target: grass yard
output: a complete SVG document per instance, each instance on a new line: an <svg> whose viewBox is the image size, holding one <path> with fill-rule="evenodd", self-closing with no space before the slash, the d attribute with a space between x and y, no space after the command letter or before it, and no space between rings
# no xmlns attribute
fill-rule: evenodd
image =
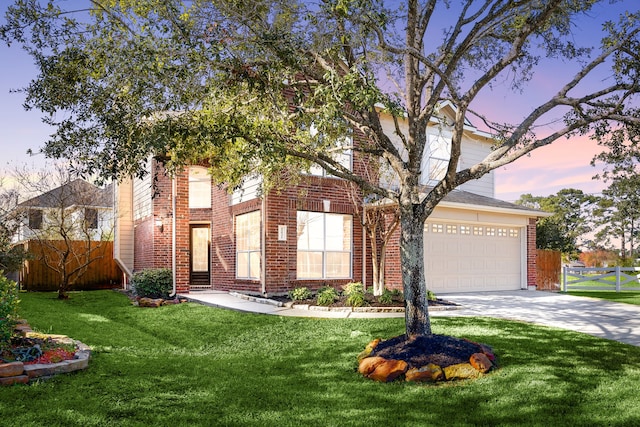
<svg viewBox="0 0 640 427"><path fill-rule="evenodd" d="M403 319L306 319L247 314L190 304L150 309L133 308L125 296L111 291L72 293L68 301L58 301L52 293L21 294L21 312L34 328L44 332L67 334L94 348L89 369L27 386L0 388L0 425L5 426L289 426L352 426L581 425L639 425L640 417L637 388L640 383L640 348L577 333L490 318L433 318L434 332L467 338L492 345L500 358L502 369L480 380L432 386L403 383L381 384L363 378L356 373L356 355L375 337L387 338L404 333Z"/></svg>
<svg viewBox="0 0 640 427"><path fill-rule="evenodd" d="M580 296L604 299L616 302L628 303L629 304L640 305L640 292L636 291L625 291L621 292L609 291L569 291L568 294L576 296Z"/></svg>

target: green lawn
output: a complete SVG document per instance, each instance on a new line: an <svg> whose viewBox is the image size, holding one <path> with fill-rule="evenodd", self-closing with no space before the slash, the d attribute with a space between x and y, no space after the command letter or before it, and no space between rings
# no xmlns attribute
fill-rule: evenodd
<svg viewBox="0 0 640 427"><path fill-rule="evenodd" d="M21 294L21 313L39 331L67 334L91 346L94 350L88 370L29 385L0 388L0 426L211 426L215 425L304 426L541 425L638 425L640 418L637 389L640 382L640 348L576 333L515 322L484 318L433 318L434 331L491 344L499 356L502 369L480 380L435 386L400 383L379 384L357 375L355 357L374 337L390 337L403 333L403 319L308 319L246 314L189 304L151 309L132 307L125 296L109 291L73 293L69 301L57 301L54 294Z"/></svg>
<svg viewBox="0 0 640 427"><path fill-rule="evenodd" d="M628 303L629 304L640 305L640 292L634 291L625 291L621 292L609 291L590 291L572 291L566 292L571 295L588 297L604 299L616 302Z"/></svg>

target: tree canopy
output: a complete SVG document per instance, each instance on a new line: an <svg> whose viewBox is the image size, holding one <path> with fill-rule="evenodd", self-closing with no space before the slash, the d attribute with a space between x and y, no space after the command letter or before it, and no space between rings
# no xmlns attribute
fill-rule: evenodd
<svg viewBox="0 0 640 427"><path fill-rule="evenodd" d="M629 13L603 25L600 46L582 46L573 38L575 20L590 12L597 0L468 0L460 2L439 1L325 0L318 2L287 0L91 0L89 9L74 12L63 9L65 2L20 0L9 8L0 35L8 43L18 42L34 57L40 73L25 90L27 107L39 109L57 130L42 150L49 156L75 158L86 172L116 178L140 173L149 154L169 155L171 168L195 161L208 161L215 179L236 186L249 173L259 173L272 185L315 163L334 175L354 182L365 192L395 201L400 208L403 285L405 289L407 334L429 333L423 254L423 222L447 193L560 138L588 132L599 123L639 122L629 111L638 93L638 13ZM515 91L523 89L538 70L542 57L571 64L562 82L513 124L479 109L481 96L503 83ZM450 159L441 178L427 189L420 184L421 164L428 150L426 127L434 122L450 130ZM469 117L475 117L495 136L493 150L477 164L460 166L461 143ZM394 173L398 185L388 186L353 173L336 160L336 153L348 149L365 162L379 162ZM454 120L445 120L439 110L446 101L456 107ZM380 117L384 113L394 118L395 130L384 130ZM343 137L349 128L363 137L356 145ZM595 88L587 84L594 73L607 75Z"/></svg>
<svg viewBox="0 0 640 427"><path fill-rule="evenodd" d="M529 194L521 195L516 204L553 213L550 217L539 219L536 226L536 248L561 251L569 257L576 258L580 251L580 246L585 240L585 235L593 230L594 219L592 212L599 200L597 196L586 194L582 190L572 189L564 189L550 196L533 196Z"/></svg>

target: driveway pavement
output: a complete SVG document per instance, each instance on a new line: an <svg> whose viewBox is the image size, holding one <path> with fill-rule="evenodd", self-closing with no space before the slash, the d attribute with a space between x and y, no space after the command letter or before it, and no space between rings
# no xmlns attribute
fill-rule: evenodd
<svg viewBox="0 0 640 427"><path fill-rule="evenodd" d="M522 290L518 291L485 292L448 294L438 294L439 297L460 304L460 310L430 310L430 316L483 316L516 320L576 331L637 346L640 346L640 306L547 292ZM295 309L275 305L269 301L258 298L248 298L242 295L216 291L198 291L180 296L207 305L249 312L287 316L348 318L404 317L404 313L386 313L339 311L323 311Z"/></svg>
<svg viewBox="0 0 640 427"><path fill-rule="evenodd" d="M507 292L487 292L456 294L442 294L437 296L464 306L463 310L451 312L433 312L434 316L443 315L466 316L484 316L516 320L576 331L637 346L640 346L640 306L606 301L593 298L580 297L557 293L524 290Z"/></svg>

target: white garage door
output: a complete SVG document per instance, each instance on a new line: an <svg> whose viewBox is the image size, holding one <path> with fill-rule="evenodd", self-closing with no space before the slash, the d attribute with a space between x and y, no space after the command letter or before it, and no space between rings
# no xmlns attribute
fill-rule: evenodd
<svg viewBox="0 0 640 427"><path fill-rule="evenodd" d="M521 288L522 274L523 228L510 226L476 225L449 223L427 222L425 229L425 270L427 282L427 288L435 292L458 292L504 290L516 290Z"/></svg>

